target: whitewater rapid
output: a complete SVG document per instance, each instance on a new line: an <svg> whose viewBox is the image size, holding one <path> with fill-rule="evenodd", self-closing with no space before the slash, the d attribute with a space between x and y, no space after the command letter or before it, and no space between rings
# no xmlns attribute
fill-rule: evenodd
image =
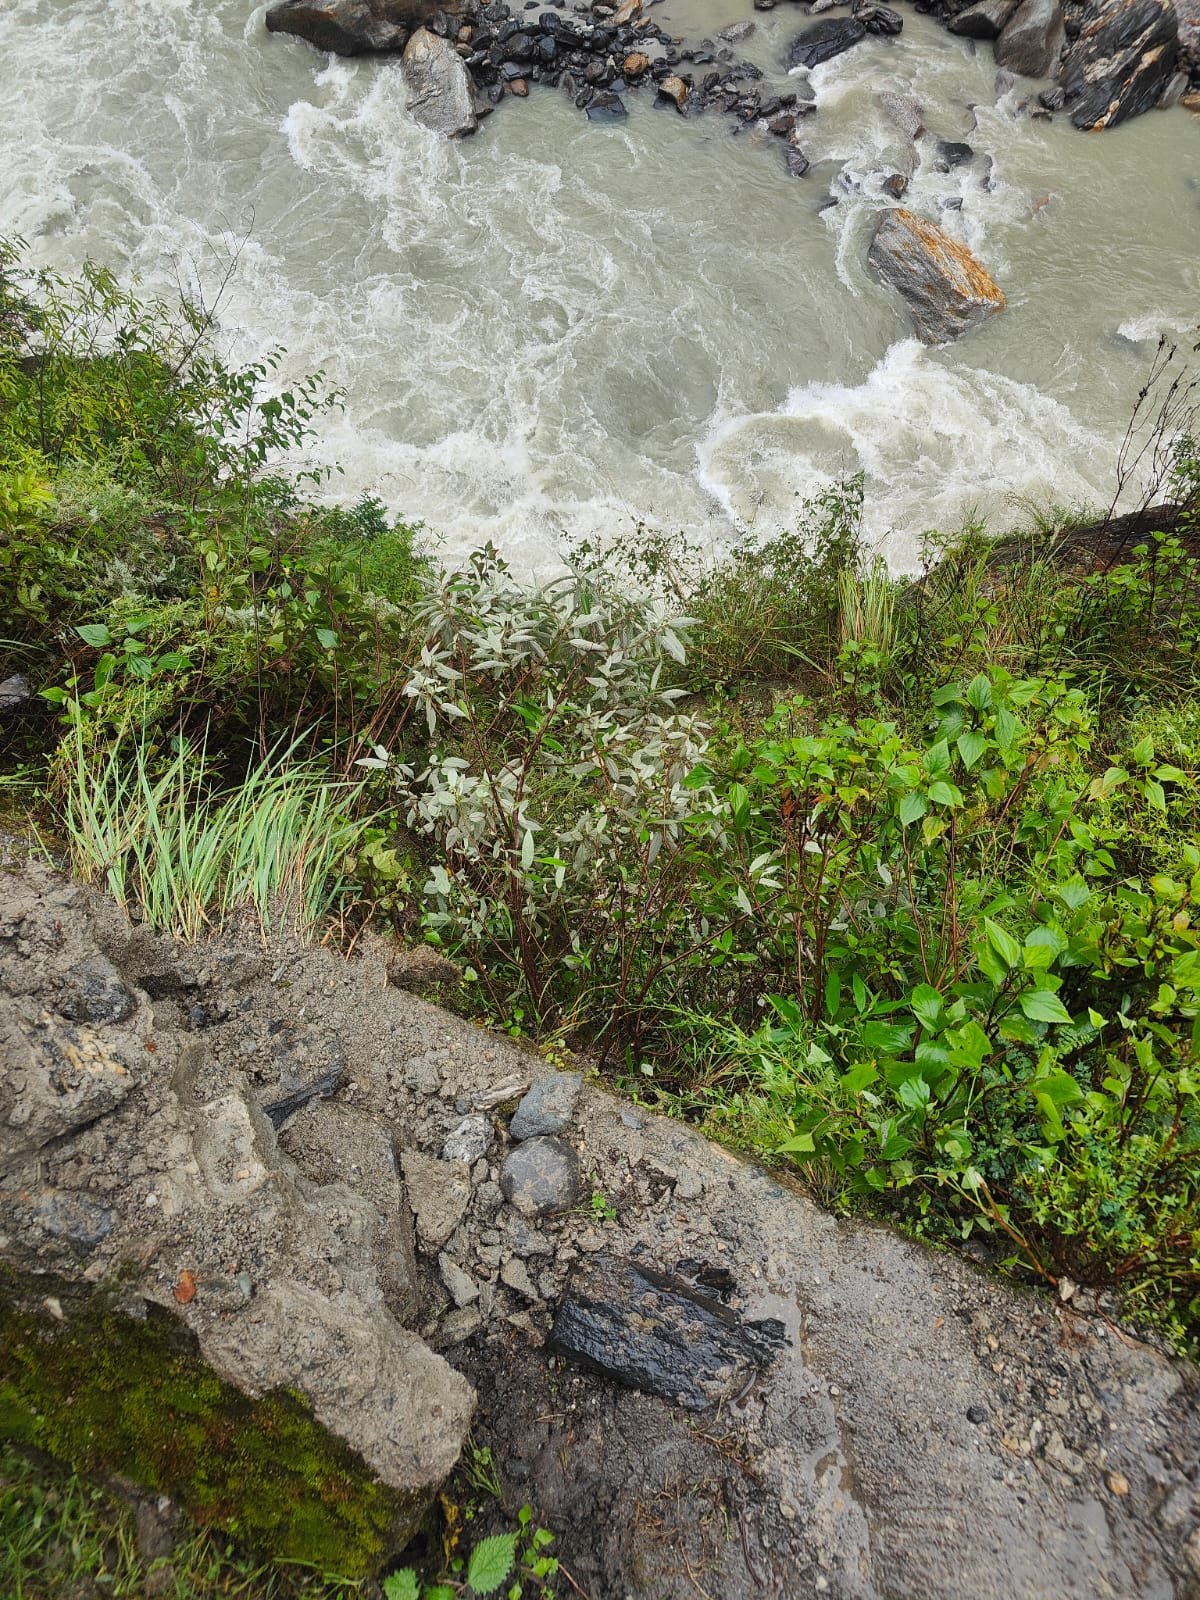
<svg viewBox="0 0 1200 1600"><path fill-rule="evenodd" d="M552 89L501 107L471 140L446 145L412 123L395 63L333 60L263 29L263 7L178 0L10 0L0 15L0 66L5 92L0 232L25 238L35 261L69 271L90 254L152 287L213 296L227 274L216 317L220 347L236 361L285 345L282 382L320 367L345 403L325 420L307 462L341 467L321 491L343 502L374 493L452 556L489 539L525 569L551 565L572 542L612 538L643 521L712 546L789 527L801 502L836 475L865 473L869 534L897 568L916 562L924 530L981 515L1003 527L1025 503L1109 502L1118 443L1161 330L1185 333L1200 321L1200 121L1173 110L1095 137L1017 115L1018 93L997 91L990 51L951 37L907 9L899 41L871 40L812 74L819 110L801 126L812 169L802 181L786 176L778 142L740 133L717 115L688 121L631 92L627 122L594 126ZM930 351L911 340L902 309L866 268L865 251L885 174L910 160L907 144L876 98L882 88L915 95L934 134L967 142L992 161L939 171L934 140L923 140L906 202L941 220L977 251L1008 293L1009 309L959 345ZM743 51L785 84L778 61L805 17L798 5L754 15L747 0L669 0L655 14L692 38L753 13L759 26Z"/></svg>

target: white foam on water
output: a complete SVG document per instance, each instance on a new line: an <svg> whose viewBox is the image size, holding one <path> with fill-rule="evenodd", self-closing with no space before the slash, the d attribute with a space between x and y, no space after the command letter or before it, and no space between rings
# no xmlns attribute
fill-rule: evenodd
<svg viewBox="0 0 1200 1600"><path fill-rule="evenodd" d="M865 474L865 533L868 545L884 553L894 571L910 570L920 562L920 532L937 527L948 532L982 516L1000 528L1015 518L1022 501L1041 507L1087 501L1102 493L1105 454L1061 405L1029 386L981 369L958 371L913 339L894 344L861 384L813 383L792 391L778 412L722 419L697 450L700 480L739 528L769 538L793 525L803 504L828 484L858 472ZM1063 471L1064 446L1074 464Z"/></svg>

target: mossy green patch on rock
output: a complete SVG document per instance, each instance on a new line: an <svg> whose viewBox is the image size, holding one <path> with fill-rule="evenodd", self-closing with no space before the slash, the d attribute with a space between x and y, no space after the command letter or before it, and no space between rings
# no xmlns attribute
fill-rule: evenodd
<svg viewBox="0 0 1200 1600"><path fill-rule="evenodd" d="M253 1400L217 1377L201 1358L190 1332L168 1312L149 1304L143 1316L129 1314L100 1293L88 1298L64 1285L41 1280L36 1287L0 1270L0 1434L37 1447L83 1473L119 1473L175 1500L197 1523L222 1527L246 1546L274 1560L304 1563L323 1573L355 1578L376 1572L409 1538L425 1499L382 1485L356 1453L321 1427L300 1395L282 1389ZM62 1318L46 1309L47 1295L55 1297Z"/></svg>

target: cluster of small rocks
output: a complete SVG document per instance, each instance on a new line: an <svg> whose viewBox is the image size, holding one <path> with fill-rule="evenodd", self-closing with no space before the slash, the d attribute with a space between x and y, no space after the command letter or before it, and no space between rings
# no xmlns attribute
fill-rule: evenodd
<svg viewBox="0 0 1200 1600"><path fill-rule="evenodd" d="M799 119L814 109L814 94L806 83L783 95L765 94L756 86L763 75L757 66L737 59L729 46L749 36L753 23L736 24L694 44L676 37L643 14L642 0L623 0L622 5L576 3L569 12L565 0L554 0L549 9L542 9L543 0L527 0L523 11L494 0L455 30L455 46L489 107L506 95L526 96L533 82L560 87L592 121L617 120L628 114L623 96L632 88L653 87L659 102L688 117L707 109L728 115L743 124L765 123L770 133L789 138Z"/></svg>

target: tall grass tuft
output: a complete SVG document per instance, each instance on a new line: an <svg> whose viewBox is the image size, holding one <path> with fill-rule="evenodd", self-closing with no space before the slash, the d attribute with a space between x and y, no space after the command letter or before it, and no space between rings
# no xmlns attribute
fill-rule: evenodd
<svg viewBox="0 0 1200 1600"><path fill-rule="evenodd" d="M337 868L362 828L346 816L360 786L336 782L314 764L293 760L295 746L275 750L236 787L212 793L205 782L205 749L185 746L157 760L146 741L126 740L97 751L78 724L63 750L61 819L75 875L105 888L124 907L150 925L191 941L243 911L256 914L262 932L286 926L303 935L313 934L333 912L346 888Z"/></svg>

